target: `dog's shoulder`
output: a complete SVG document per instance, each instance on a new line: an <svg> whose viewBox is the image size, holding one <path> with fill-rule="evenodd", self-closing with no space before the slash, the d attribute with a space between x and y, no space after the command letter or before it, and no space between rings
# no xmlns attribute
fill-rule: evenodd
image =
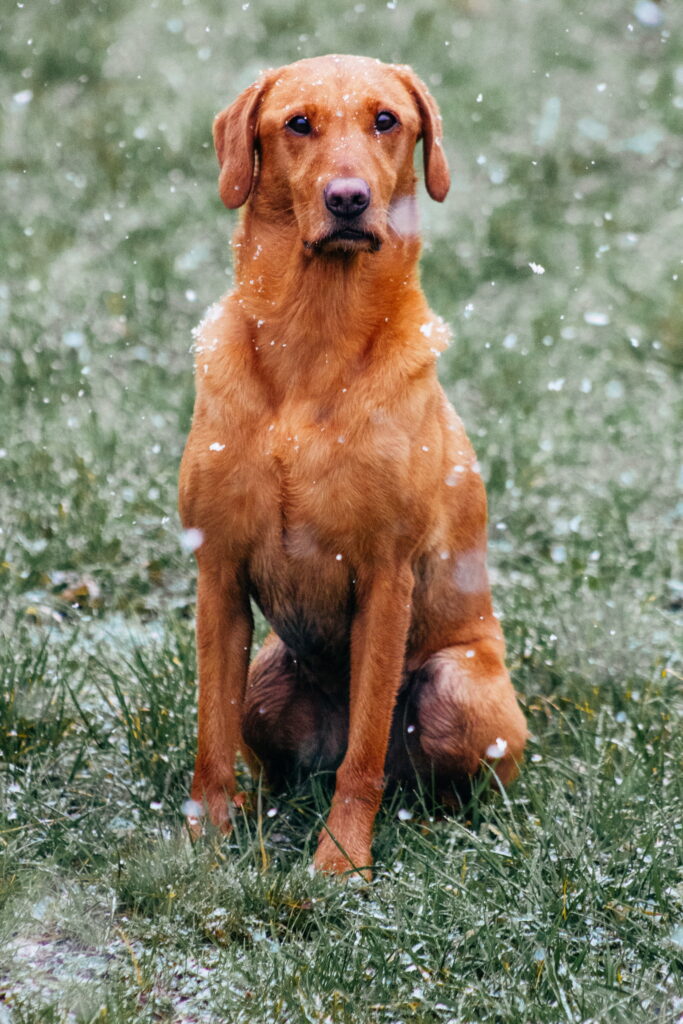
<svg viewBox="0 0 683 1024"><path fill-rule="evenodd" d="M193 330L193 346L196 396L195 421L200 416L209 420L239 422L244 416L251 416L264 404L265 398L258 376L253 372L254 358L254 341L249 330L248 321L242 313L233 295L228 295L209 307L200 323Z"/></svg>

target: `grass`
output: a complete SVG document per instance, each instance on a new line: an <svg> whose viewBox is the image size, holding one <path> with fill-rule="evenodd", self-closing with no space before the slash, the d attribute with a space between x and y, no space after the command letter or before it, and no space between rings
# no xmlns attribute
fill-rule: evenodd
<svg viewBox="0 0 683 1024"><path fill-rule="evenodd" d="M683 732L681 725L683 318L682 285L683 16L675 3L661 5L662 24L645 25L630 3L491 0L340 4L269 0L102 5L60 1L7 8L0 17L3 218L0 222L0 680L0 1023L179 1021L462 1024L659 1023L683 1019ZM444 208L424 201L424 288L456 333L440 373L475 442L490 496L492 570L514 678L533 732L524 773L506 800L474 801L462 818L437 821L397 797L381 811L375 844L377 878L366 888L309 875L310 853L327 804L325 779L276 801L245 777L254 805L227 842L214 836L191 848L180 829L194 751L193 564L180 545L175 502L177 467L191 412L190 331L204 308L229 286L229 217L217 198L209 131L211 116L265 67L333 49L413 63L441 103L455 185Z"/></svg>

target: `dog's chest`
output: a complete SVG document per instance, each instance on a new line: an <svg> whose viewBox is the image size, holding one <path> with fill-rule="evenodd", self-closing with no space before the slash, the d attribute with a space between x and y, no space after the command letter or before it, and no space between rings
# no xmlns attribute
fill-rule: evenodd
<svg viewBox="0 0 683 1024"><path fill-rule="evenodd" d="M410 484L414 445L406 429L380 410L374 410L372 416L352 422L346 430L331 417L320 422L312 417L280 417L269 422L254 437L253 454L268 485L257 498L263 515L263 493L268 493L268 528L255 531L249 546L248 572L253 594L273 628L294 648L301 651L341 650L347 640L358 569L396 550L397 538L411 535L419 525L419 503L413 499ZM420 445L419 456L427 457Z"/></svg>
<svg viewBox="0 0 683 1024"><path fill-rule="evenodd" d="M293 554L308 548L316 537L319 544L351 542L354 535L367 533L377 522L390 530L392 517L398 515L403 504L410 459L410 444L405 431L389 424L382 412L353 424L334 417L320 420L310 416L283 416L267 424L259 439L260 455L265 472L274 480L285 543Z"/></svg>
<svg viewBox="0 0 683 1024"><path fill-rule="evenodd" d="M362 454L357 446L345 447L346 439L317 423L284 416L267 424L254 438L254 460L266 485L256 499L264 528L255 529L249 545L248 571L252 592L269 622L294 650L313 655L343 649L348 632L353 596L357 538L363 527L363 507L369 498L367 480L361 489L357 463Z"/></svg>

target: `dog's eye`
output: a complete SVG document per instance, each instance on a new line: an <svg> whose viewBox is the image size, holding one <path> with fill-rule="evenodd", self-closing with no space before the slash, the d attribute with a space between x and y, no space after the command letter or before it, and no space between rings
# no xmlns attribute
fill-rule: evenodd
<svg viewBox="0 0 683 1024"><path fill-rule="evenodd" d="M286 127L296 134L303 135L308 135L312 131L309 119L302 115L296 115L289 120L286 124Z"/></svg>
<svg viewBox="0 0 683 1024"><path fill-rule="evenodd" d="M388 111L382 111L376 116L375 123L375 129L379 132L389 132L398 122L396 116Z"/></svg>

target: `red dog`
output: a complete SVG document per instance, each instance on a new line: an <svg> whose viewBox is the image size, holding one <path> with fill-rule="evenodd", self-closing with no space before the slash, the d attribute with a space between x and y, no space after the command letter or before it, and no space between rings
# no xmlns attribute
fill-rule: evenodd
<svg viewBox="0 0 683 1024"><path fill-rule="evenodd" d="M492 610L486 570L486 501L478 466L466 434L437 381L436 358L446 343L445 328L427 306L419 281L413 150L422 138L427 191L442 202L450 186L437 105L410 68L358 57L326 55L268 72L215 119L214 136L220 167L219 189L226 207L245 207L234 241L236 287L208 313L197 333L195 414L181 469L180 506L184 526L201 531L197 625L199 672L199 736L192 797L206 804L211 821L227 831L235 789L234 760L239 746L275 786L300 769L337 768L333 804L315 856L316 867L337 873L370 866L373 825L386 781L424 782L446 800L489 759L502 785L515 777L527 731L505 667L503 636ZM251 597L257 602L274 630L249 667L252 632Z"/></svg>

